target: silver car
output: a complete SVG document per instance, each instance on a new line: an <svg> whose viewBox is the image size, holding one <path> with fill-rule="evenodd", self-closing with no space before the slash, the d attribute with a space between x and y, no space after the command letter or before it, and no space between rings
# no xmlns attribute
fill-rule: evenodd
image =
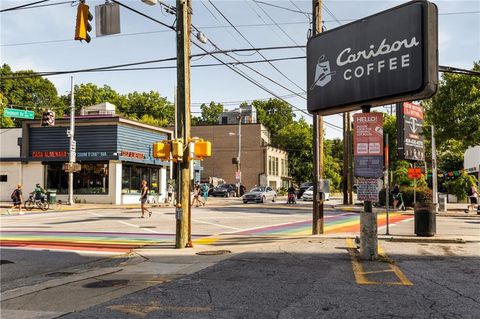
<svg viewBox="0 0 480 319"><path fill-rule="evenodd" d="M310 186L303 194L302 199L305 201L313 201L313 186Z"/></svg>
<svg viewBox="0 0 480 319"><path fill-rule="evenodd" d="M277 195L275 191L270 187L255 187L248 192L243 195L243 203L254 202L259 203L263 203L269 200L270 200L275 203Z"/></svg>

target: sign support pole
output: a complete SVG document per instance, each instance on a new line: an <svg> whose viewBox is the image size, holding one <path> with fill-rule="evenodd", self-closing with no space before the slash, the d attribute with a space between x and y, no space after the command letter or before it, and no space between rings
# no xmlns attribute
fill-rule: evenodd
<svg viewBox="0 0 480 319"><path fill-rule="evenodd" d="M389 169L389 135L390 134L386 133L386 137L385 141L386 141L385 153L386 175L385 173L386 191L386 235L390 235L389 232L389 198L390 190Z"/></svg>
<svg viewBox="0 0 480 319"><path fill-rule="evenodd" d="M73 149L74 141L75 117L74 91L74 78L72 75L71 80L71 98L70 121L70 125L69 148L69 179L68 202L69 206L74 204L73 195L73 163L75 162L74 153L76 153L76 149Z"/></svg>
<svg viewBox="0 0 480 319"><path fill-rule="evenodd" d="M435 138L434 134L435 130L433 124L431 127L431 132L432 140L431 138L432 154L432 192L433 202L435 213L438 213L438 197L437 190L438 192L437 179L437 173L436 152Z"/></svg>
<svg viewBox="0 0 480 319"><path fill-rule="evenodd" d="M314 149L313 158L313 166L314 170L313 175L313 209L312 234L315 235L324 233L324 218L323 199L319 197L319 185L320 181L323 177L323 117L313 113L313 144ZM314 35L322 32L321 7L321 0L312 0L312 9L313 13L312 26L312 34Z"/></svg>
<svg viewBox="0 0 480 319"><path fill-rule="evenodd" d="M372 207L372 201L364 201L364 210L360 216L360 258L364 260L375 260L378 256L378 249L377 226L377 213L374 213ZM362 113L370 113L371 106L367 105L362 107Z"/></svg>

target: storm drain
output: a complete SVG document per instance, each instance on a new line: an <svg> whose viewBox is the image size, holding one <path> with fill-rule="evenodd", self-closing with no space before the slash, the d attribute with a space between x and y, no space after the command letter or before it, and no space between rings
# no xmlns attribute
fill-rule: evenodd
<svg viewBox="0 0 480 319"><path fill-rule="evenodd" d="M9 260L0 260L0 265L7 264L12 264L15 263Z"/></svg>
<svg viewBox="0 0 480 319"><path fill-rule="evenodd" d="M51 272L53 273L49 273L44 276L51 277L60 277L69 276L74 274L76 273L70 272Z"/></svg>
<svg viewBox="0 0 480 319"><path fill-rule="evenodd" d="M129 280L101 280L103 281L98 281L86 284L81 287L88 288L105 288L118 286L122 286L128 284Z"/></svg>
<svg viewBox="0 0 480 319"><path fill-rule="evenodd" d="M195 254L200 255L208 255L206 256L215 255L219 255L228 254L232 252L228 250L213 250L211 251L204 251L198 252Z"/></svg>

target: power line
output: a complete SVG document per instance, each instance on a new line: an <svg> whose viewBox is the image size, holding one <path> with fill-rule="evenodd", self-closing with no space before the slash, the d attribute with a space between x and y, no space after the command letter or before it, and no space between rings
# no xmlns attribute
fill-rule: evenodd
<svg viewBox="0 0 480 319"><path fill-rule="evenodd" d="M120 2L116 0L110 0L113 2L121 6L138 14L148 19L158 23L174 31L175 31L175 28L161 21L143 13Z"/></svg>
<svg viewBox="0 0 480 319"><path fill-rule="evenodd" d="M291 9L286 7L281 6L268 3L261 1L256 0L252 0L253 2L258 3L269 6L281 9L292 12L299 13L306 15L308 14L310 15L312 14L304 11Z"/></svg>
<svg viewBox="0 0 480 319"><path fill-rule="evenodd" d="M211 0L208 0L209 2L222 17L232 26L237 33L239 33L242 38L253 48L254 48L253 44L238 30L222 12L215 6ZM287 76L281 71L272 63L270 62L269 64L286 79L300 89L303 90L303 88L298 85L294 82ZM266 60L268 59L260 52L259 51L259 55Z"/></svg>
<svg viewBox="0 0 480 319"><path fill-rule="evenodd" d="M289 0L295 8L296 8L300 11L304 13L304 14L309 22L310 24L311 20L311 17L310 17L312 14L308 12L304 12L301 9L297 4L295 4L293 0Z"/></svg>
<svg viewBox="0 0 480 319"><path fill-rule="evenodd" d="M20 9L37 4L47 2L51 0L41 0L39 1L38 1L21 5L20 6L12 7L0 10L0 13L11 11L17 10Z"/></svg>
<svg viewBox="0 0 480 319"><path fill-rule="evenodd" d="M61 5L68 4L70 4L72 7L76 1L77 3L77 0L73 1L66 1L54 3L48 4L34 5L26 7L15 9L15 11L18 10L22 10L38 8L49 7ZM13 11L12 9L11 11Z"/></svg>

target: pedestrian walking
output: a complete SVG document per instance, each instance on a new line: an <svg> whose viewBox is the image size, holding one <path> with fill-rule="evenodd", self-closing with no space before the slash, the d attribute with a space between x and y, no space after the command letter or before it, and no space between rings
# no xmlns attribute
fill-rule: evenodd
<svg viewBox="0 0 480 319"><path fill-rule="evenodd" d="M172 184L169 184L167 190L167 195L168 193L167 200L170 204L173 200L173 193L174 189Z"/></svg>
<svg viewBox="0 0 480 319"><path fill-rule="evenodd" d="M199 207L199 205L201 205L205 206L205 202L202 202L200 199L201 190L199 185L197 183L194 187L193 194L193 198L191 206Z"/></svg>
<svg viewBox="0 0 480 319"><path fill-rule="evenodd" d="M469 188L468 195L470 203L465 211L465 213L469 213L471 207L472 211L475 207L475 205L478 205L478 192L475 186L473 185Z"/></svg>
<svg viewBox="0 0 480 319"><path fill-rule="evenodd" d="M204 207L208 199L208 196L209 188L208 184L205 184L205 182L202 186L202 191L204 203Z"/></svg>
<svg viewBox="0 0 480 319"><path fill-rule="evenodd" d="M393 202L393 209L396 209L397 205L399 201L399 197L400 189L398 184L395 184L394 188L392 192Z"/></svg>
<svg viewBox="0 0 480 319"><path fill-rule="evenodd" d="M142 180L141 185L141 195L140 199L141 203L141 218L145 218L144 217L145 210L147 213L148 211L149 217L151 217L152 213L146 206L146 205L148 198L148 194L149 188L148 190L147 182L144 180Z"/></svg>
<svg viewBox="0 0 480 319"><path fill-rule="evenodd" d="M14 208L18 208L19 212L19 214L23 214L22 210L21 205L23 201L22 185L20 184L18 184L16 188L13 192L12 191L11 197L13 204L11 208L7 211L9 215L10 214Z"/></svg>

